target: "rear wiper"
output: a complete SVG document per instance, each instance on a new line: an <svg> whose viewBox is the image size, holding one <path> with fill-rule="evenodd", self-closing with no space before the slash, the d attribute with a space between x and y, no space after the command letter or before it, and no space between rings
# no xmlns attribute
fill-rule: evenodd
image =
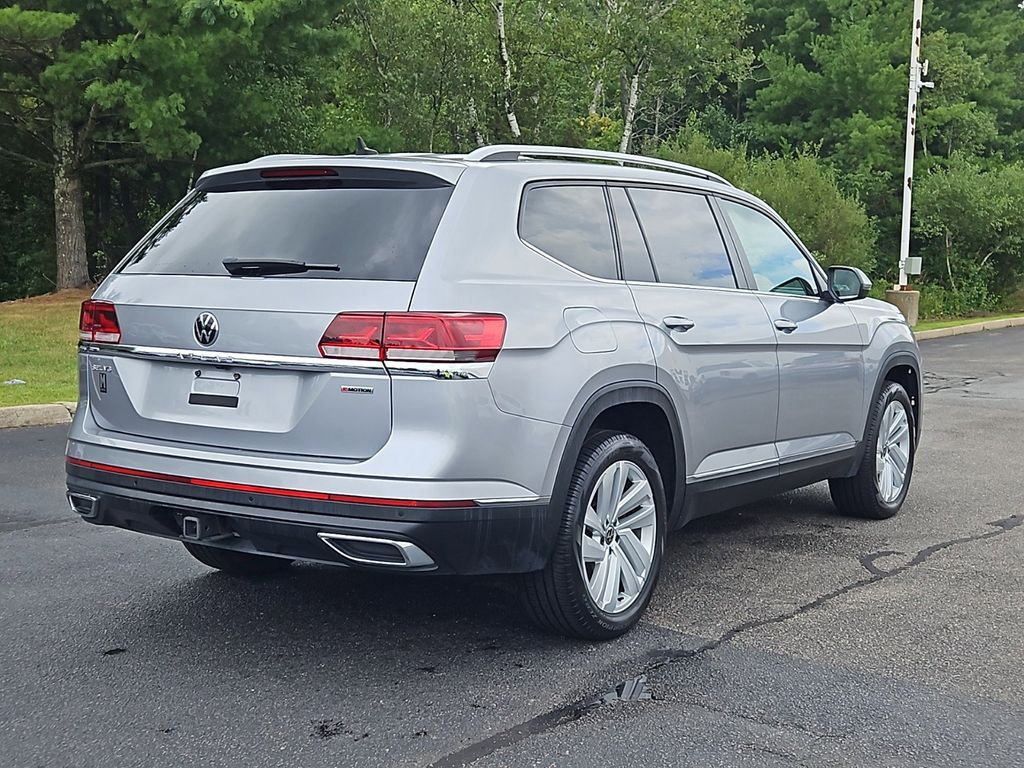
<svg viewBox="0 0 1024 768"><path fill-rule="evenodd" d="M259 276L303 273L309 271L340 271L340 266L336 264L316 264L295 260L263 259L245 259L229 258L222 261L223 266L232 276Z"/></svg>

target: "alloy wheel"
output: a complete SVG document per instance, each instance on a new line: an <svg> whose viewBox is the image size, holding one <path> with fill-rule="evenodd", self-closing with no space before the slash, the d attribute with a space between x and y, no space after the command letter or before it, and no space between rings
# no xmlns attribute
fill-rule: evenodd
<svg viewBox="0 0 1024 768"><path fill-rule="evenodd" d="M911 441L909 419L904 403L894 400L888 404L883 414L876 444L876 486L883 501L888 504L894 503L900 496L906 482L910 459Z"/></svg>
<svg viewBox="0 0 1024 768"><path fill-rule="evenodd" d="M650 576L657 536L657 517L654 494L646 476L638 465L630 461L617 461L603 471L596 483L586 506L580 542L580 569L589 594L595 605L605 613L614 614L624 611L640 596Z"/></svg>

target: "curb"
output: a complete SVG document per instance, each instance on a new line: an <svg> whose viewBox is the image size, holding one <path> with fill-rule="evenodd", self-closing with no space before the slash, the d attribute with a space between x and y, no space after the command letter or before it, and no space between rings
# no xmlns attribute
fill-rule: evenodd
<svg viewBox="0 0 1024 768"><path fill-rule="evenodd" d="M995 330L1013 327L1024 326L1024 317L1016 317L968 324L919 332L915 332L915 336L918 341L941 338L990 330Z"/></svg>
<svg viewBox="0 0 1024 768"><path fill-rule="evenodd" d="M24 427L47 426L70 423L77 408L77 403L65 402L57 403L0 407L0 429Z"/></svg>

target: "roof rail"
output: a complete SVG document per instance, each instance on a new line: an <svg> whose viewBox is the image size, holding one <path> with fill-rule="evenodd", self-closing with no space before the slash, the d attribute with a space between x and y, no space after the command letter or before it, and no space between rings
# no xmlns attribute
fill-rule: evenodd
<svg viewBox="0 0 1024 768"><path fill-rule="evenodd" d="M494 145L478 148L465 156L465 160L481 162L515 162L521 159L540 158L590 160L613 162L623 166L628 165L669 171L733 186L728 180L709 171L680 163L637 155L579 148L527 145Z"/></svg>

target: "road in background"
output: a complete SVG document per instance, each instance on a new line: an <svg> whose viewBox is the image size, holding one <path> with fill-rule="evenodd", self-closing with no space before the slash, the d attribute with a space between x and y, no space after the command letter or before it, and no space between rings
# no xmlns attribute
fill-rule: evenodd
<svg viewBox="0 0 1024 768"><path fill-rule="evenodd" d="M605 644L574 643L533 630L518 610L510 581L383 576L310 565L270 581L244 583L204 568L175 543L87 525L72 517L63 498L64 427L0 431L0 762L5 766L496 766L887 766L1024 766L1024 568L1022 445L1024 438L1024 329L1009 329L922 343L926 370L925 433L908 502L896 519L875 523L837 517L823 484L695 523L669 539L664 574L646 620L624 640Z"/></svg>

